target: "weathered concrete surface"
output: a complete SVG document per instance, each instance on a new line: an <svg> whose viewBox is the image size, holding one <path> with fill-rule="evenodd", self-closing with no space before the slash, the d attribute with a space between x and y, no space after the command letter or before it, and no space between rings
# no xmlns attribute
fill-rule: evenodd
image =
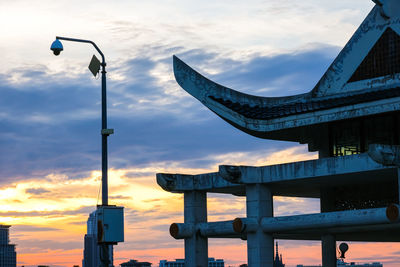
<svg viewBox="0 0 400 267"><path fill-rule="evenodd" d="M259 226L254 232L247 232L247 239L248 265L254 267L273 267L274 245L273 241L274 241L272 234L264 232ZM259 184L246 185L246 206L247 218L254 220L259 222L264 217L273 217L273 203L272 194L267 185Z"/></svg>
<svg viewBox="0 0 400 267"><path fill-rule="evenodd" d="M275 233L273 232L279 233L296 230L317 229L331 229L365 225L388 224L399 222L399 209L397 205L392 205L387 208L381 208L358 210L352 210L311 214L290 216L270 217L262 218L261 222L261 226L264 231Z"/></svg>
<svg viewBox="0 0 400 267"><path fill-rule="evenodd" d="M282 196L315 197L320 197L320 192L322 187L343 185L360 182L378 182L397 180L397 166L393 165L384 165L371 158L368 153L333 158L327 158L267 166L258 167L244 166L236 166L220 165L218 173L212 173L196 175L168 174L157 173L157 182L164 190L177 193L181 193L196 190L203 190L209 192L234 194L240 196L245 196L245 184L258 183L270 184L270 188L273 195Z"/></svg>
<svg viewBox="0 0 400 267"><path fill-rule="evenodd" d="M372 86L376 87L384 85L394 85L399 83L399 76L395 76L388 78L382 77L349 83L348 81L354 72L377 41L385 31L389 27L398 32L399 26L399 19L400 13L393 13L393 5L398 6L397 0L385 0L384 6L375 6L334 61L317 85L313 90L314 94L318 96L322 96L369 88ZM390 18L386 15L390 13Z"/></svg>
<svg viewBox="0 0 400 267"><path fill-rule="evenodd" d="M191 224L179 223L175 223L171 224L170 229L170 235L176 239L182 239L190 237L196 234L199 234L204 237L211 238L243 238L246 236L241 233L234 232L233 225L233 221L210 222L204 223L199 223L195 225Z"/></svg>
<svg viewBox="0 0 400 267"><path fill-rule="evenodd" d="M207 222L207 205L206 192L200 191L193 191L189 192L184 192L184 220L185 224L194 225ZM190 267L203 267L208 265L208 242L207 238L199 235L192 235L191 237L185 238L185 266Z"/></svg>
<svg viewBox="0 0 400 267"><path fill-rule="evenodd" d="M172 223L170 226L169 231L171 236L176 239L180 239L189 238L193 236L196 232L196 225L194 224L176 223Z"/></svg>
<svg viewBox="0 0 400 267"><path fill-rule="evenodd" d="M336 267L337 263L336 252L337 252L336 247L336 238L335 234L323 232L321 235L321 247L322 265L328 267ZM335 210L335 192L331 188L323 187L320 194L320 213L326 214L327 212ZM343 213L349 216L346 217L364 217L359 214ZM362 219L358 218L359 221L365 221L371 218L364 218ZM386 214L380 216L386 218ZM347 222L352 220L344 220ZM338 221L337 219L332 219ZM368 215L368 213L364 213Z"/></svg>
<svg viewBox="0 0 400 267"><path fill-rule="evenodd" d="M367 153L348 156L325 158L313 160L295 162L261 167L239 166L235 166L223 165L219 166L219 175L230 183L239 183L244 184L267 183L292 182L296 180L308 180L303 182L310 184L308 179L312 179L318 183L331 183L337 185L345 180L356 179L361 181L365 181L369 179L384 179L388 174L391 178L395 178L397 166L386 166L379 163L372 159ZM377 178L377 173L382 174Z"/></svg>
<svg viewBox="0 0 400 267"><path fill-rule="evenodd" d="M196 175L174 174L161 173L157 173L157 182L164 190L175 193L183 193L187 191L199 190L199 191L203 190L208 192L232 194L241 196L245 195L245 189L243 185L234 184L227 181L221 178L219 174L217 172L211 173Z"/></svg>
<svg viewBox="0 0 400 267"><path fill-rule="evenodd" d="M370 144L372 145L369 145L368 155L376 162L386 166L395 166L400 167L400 146L394 145Z"/></svg>
<svg viewBox="0 0 400 267"><path fill-rule="evenodd" d="M400 224L400 206L396 204L392 204L385 208L380 208L357 210L351 210L300 215L273 217L263 217L258 221L253 218L237 218L232 221L234 230L238 233L243 233L256 232L259 226L264 231L270 233L282 234L286 233L295 232L299 233L308 230L318 234L329 233L358 232L364 230L372 229L376 226L382 229L392 229Z"/></svg>

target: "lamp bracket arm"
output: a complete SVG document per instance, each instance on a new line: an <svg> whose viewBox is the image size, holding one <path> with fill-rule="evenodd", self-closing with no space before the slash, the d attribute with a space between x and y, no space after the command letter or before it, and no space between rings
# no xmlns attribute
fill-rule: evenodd
<svg viewBox="0 0 400 267"><path fill-rule="evenodd" d="M102 52L99 48L93 41L89 40L79 39L66 37L56 36L56 39L61 40L70 41L75 42L88 43L92 44L97 51L101 56L102 57L102 61L101 65L103 66L103 69L106 65L104 54Z"/></svg>

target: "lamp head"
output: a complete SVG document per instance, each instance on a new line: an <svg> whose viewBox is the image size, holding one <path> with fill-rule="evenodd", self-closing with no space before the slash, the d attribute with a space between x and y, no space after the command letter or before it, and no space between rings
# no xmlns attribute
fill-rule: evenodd
<svg viewBox="0 0 400 267"><path fill-rule="evenodd" d="M52 44L50 48L53 51L54 55L58 56L59 55L62 50L63 52L63 46L61 42L57 39L52 43Z"/></svg>
<svg viewBox="0 0 400 267"><path fill-rule="evenodd" d="M340 258L343 259L345 258L345 253L348 251L349 247L347 243L341 243L339 246L340 254L341 252Z"/></svg>

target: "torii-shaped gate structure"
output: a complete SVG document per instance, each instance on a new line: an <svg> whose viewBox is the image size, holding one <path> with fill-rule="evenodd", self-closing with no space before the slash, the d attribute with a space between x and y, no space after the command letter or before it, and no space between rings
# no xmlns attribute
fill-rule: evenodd
<svg viewBox="0 0 400 267"><path fill-rule="evenodd" d="M171 235L177 239L185 239L185 267L207 267L207 238L239 238L247 240L248 263L249 267L273 267L273 238L285 239L322 240L322 263L324 267L336 267L336 240L351 241L400 242L399 170L400 161L400 0L374 0L375 6L314 88L309 92L301 95L271 98L248 95L223 86L207 79L174 56L174 72L177 81L182 88L231 125L251 135L266 139L291 141L308 144L309 151L319 151L319 159L315 160L259 167L243 166L220 166L218 172L195 175L171 174L157 174L157 182L164 189L171 192L184 194L184 223L173 223L170 228ZM206 196L207 192L223 193L246 197L246 217L220 222L207 222ZM273 195L320 198L321 213L278 217L273 216Z"/></svg>

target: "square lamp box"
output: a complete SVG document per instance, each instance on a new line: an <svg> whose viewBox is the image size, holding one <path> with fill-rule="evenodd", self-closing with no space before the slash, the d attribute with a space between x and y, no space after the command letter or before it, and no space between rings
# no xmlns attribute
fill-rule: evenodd
<svg viewBox="0 0 400 267"><path fill-rule="evenodd" d="M123 207L111 206L98 206L97 209L98 243L112 243L116 244L116 243L124 241L124 224Z"/></svg>

